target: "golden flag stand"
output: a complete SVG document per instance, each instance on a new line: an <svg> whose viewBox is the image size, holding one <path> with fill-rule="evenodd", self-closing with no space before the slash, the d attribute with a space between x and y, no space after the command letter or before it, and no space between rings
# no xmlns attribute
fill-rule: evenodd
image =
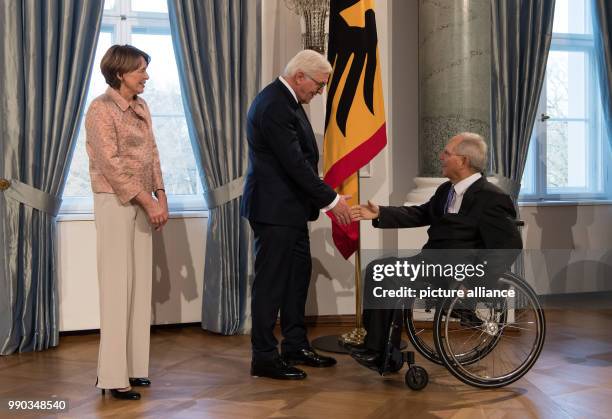
<svg viewBox="0 0 612 419"><path fill-rule="evenodd" d="M339 338L340 344L359 345L363 344L366 333L366 331L363 327L362 320L362 308L361 285L361 251L360 238L361 232L360 232L357 250L355 254L355 292L356 304L355 327L352 331L341 335Z"/></svg>

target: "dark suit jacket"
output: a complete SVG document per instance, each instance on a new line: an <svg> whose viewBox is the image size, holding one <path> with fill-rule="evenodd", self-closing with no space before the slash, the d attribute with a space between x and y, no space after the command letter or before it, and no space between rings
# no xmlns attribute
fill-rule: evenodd
<svg viewBox="0 0 612 419"><path fill-rule="evenodd" d="M428 230L428 240L422 249L522 249L522 240L515 222L516 212L510 197L500 189L482 177L471 185L464 194L461 206L457 214L443 214L451 182L443 183L428 202L420 206L402 207L380 207L380 215L378 220L373 220L373 226L380 228L394 228L430 226ZM503 271L507 269L518 255L519 251L485 252L477 252L479 257L490 261L491 269ZM428 254L437 254L433 251Z"/></svg>
<svg viewBox="0 0 612 419"><path fill-rule="evenodd" d="M247 119L247 135L249 147L249 163L241 206L241 215L252 221L278 225L301 226L310 221L317 219L320 209L330 204L336 196L336 192L323 182L318 176L317 169L319 155L314 134L303 108L294 98L289 90L280 80L276 79L258 94L249 108Z"/></svg>

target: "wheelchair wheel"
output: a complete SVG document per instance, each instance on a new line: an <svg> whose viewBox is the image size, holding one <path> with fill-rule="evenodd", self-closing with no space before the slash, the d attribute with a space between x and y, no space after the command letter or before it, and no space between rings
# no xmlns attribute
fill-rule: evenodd
<svg viewBox="0 0 612 419"><path fill-rule="evenodd" d="M433 336L435 331L434 324L436 310L440 305L437 301L431 300L414 299L409 303L409 307L405 312L405 322L407 334L412 344L420 354L430 361L440 365L444 364L436 349ZM455 353L457 360L463 364L469 364L477 361L487 354L495 345L498 337L488 335L483 338L476 340L472 340L470 345L464 346L462 353ZM461 318L461 316L453 314L453 317Z"/></svg>
<svg viewBox="0 0 612 419"><path fill-rule="evenodd" d="M427 386L429 378L427 371L423 368L419 366L411 366L407 371L405 375L405 382L408 387L413 390L421 390Z"/></svg>
<svg viewBox="0 0 612 419"><path fill-rule="evenodd" d="M434 338L436 348L444 364L453 375L466 384L484 388L493 388L505 386L521 378L535 363L543 347L545 336L545 318L536 294L524 280L513 274L502 274L494 284L489 284L488 289L514 290L515 297L495 298L480 297L476 298L450 298L445 300L436 312ZM476 347L481 349L471 355L472 359L466 362L465 353ZM470 316L460 317L460 321L452 313L474 313Z"/></svg>
<svg viewBox="0 0 612 419"><path fill-rule="evenodd" d="M404 311L404 319L407 336L416 350L424 357L431 362L441 365L443 364L435 348L433 336L434 326L433 328L436 308L436 301L429 299L423 299L415 298L408 302L408 306Z"/></svg>

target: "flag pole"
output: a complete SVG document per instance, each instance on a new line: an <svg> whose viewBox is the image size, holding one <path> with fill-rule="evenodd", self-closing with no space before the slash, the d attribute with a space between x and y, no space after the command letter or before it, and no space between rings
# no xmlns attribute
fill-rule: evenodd
<svg viewBox="0 0 612 419"><path fill-rule="evenodd" d="M361 270L361 240L360 223L359 225L358 245L355 254L355 297L356 299L355 328L350 332L342 334L339 339L343 344L358 345L362 345L367 331L363 328L362 319ZM359 205L359 188L360 190L359 169L356 174L357 178L357 205Z"/></svg>

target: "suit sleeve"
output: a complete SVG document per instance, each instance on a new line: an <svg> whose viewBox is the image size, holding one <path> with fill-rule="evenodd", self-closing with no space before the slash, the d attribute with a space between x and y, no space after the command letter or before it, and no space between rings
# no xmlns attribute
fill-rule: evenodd
<svg viewBox="0 0 612 419"><path fill-rule="evenodd" d="M108 182L123 205L128 202L144 189L137 177L131 174L119 152L117 133L114 125L112 119L102 103L94 101L87 112L85 124L87 140L93 153L93 157L104 177Z"/></svg>
<svg viewBox="0 0 612 419"><path fill-rule="evenodd" d="M305 193L318 208L322 208L332 203L337 194L334 190L322 181L305 158L299 143L298 136L291 113L285 104L279 102L270 104L262 114L260 124L263 136L266 140L268 145L288 175Z"/></svg>
<svg viewBox="0 0 612 419"><path fill-rule="evenodd" d="M404 228L425 226L431 224L430 213L430 209L431 201L429 201L419 206L402 206L398 207L388 206L380 206L380 211L379 218L372 221L373 226L377 228Z"/></svg>

